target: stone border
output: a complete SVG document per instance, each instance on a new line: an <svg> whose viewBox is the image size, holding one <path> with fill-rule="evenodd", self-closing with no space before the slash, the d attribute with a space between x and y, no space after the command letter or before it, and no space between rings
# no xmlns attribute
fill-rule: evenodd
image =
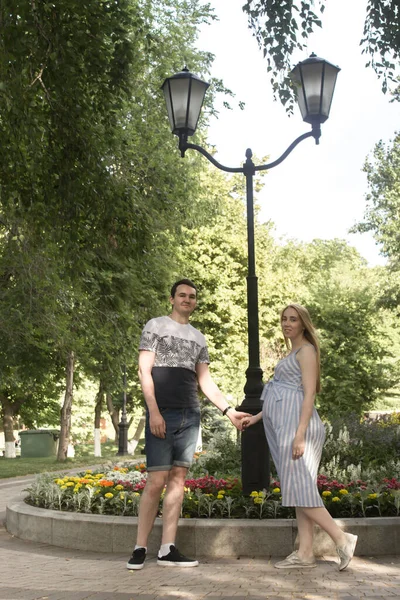
<svg viewBox="0 0 400 600"><path fill-rule="evenodd" d="M123 517L54 511L30 506L18 497L8 503L6 511L6 527L9 533L19 538L65 548L101 552L130 554L136 537L137 525L137 517ZM288 555L293 549L297 536L296 521L292 519L260 520L243 519L180 519L177 544L183 553L195 556L222 557L236 557L240 556L255 557ZM337 519L338 524L344 529L360 536L355 555L362 556L376 556L400 554L400 517L383 517L381 518L349 519ZM317 556L335 554L335 549L331 540L324 532L317 530L315 538L314 551ZM157 519L149 543L148 552L156 555L161 539L161 519Z"/></svg>

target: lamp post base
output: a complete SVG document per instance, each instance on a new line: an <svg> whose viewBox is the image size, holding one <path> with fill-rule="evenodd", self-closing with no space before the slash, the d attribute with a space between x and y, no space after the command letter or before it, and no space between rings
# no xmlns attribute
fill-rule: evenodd
<svg viewBox="0 0 400 600"><path fill-rule="evenodd" d="M270 481L270 455L262 421L260 421L242 432L241 437L242 469L242 483L244 495L249 495L254 491L261 491L264 489L268 489Z"/></svg>
<svg viewBox="0 0 400 600"><path fill-rule="evenodd" d="M128 427L129 427L127 422L120 422L119 425L119 446L117 456L123 455L127 455L128 453Z"/></svg>

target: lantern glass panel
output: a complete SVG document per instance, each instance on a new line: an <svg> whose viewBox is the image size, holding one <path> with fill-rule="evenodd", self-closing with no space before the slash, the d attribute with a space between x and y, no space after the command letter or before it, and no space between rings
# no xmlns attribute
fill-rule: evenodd
<svg viewBox="0 0 400 600"><path fill-rule="evenodd" d="M336 82L338 72L338 68L326 62L325 67L325 71L323 92L322 109L322 113L328 118L329 116L332 100Z"/></svg>
<svg viewBox="0 0 400 600"><path fill-rule="evenodd" d="M196 130L201 109L204 99L205 93L209 85L200 80L196 79L191 79L191 90L190 103L188 123L188 130L194 132Z"/></svg>
<svg viewBox="0 0 400 600"><path fill-rule="evenodd" d="M303 86L303 91L307 116L319 115L321 112L321 84L323 76L323 63L318 63L302 64Z"/></svg>
<svg viewBox="0 0 400 600"><path fill-rule="evenodd" d="M187 124L188 102L190 86L190 78L171 78L169 82L171 93L171 106L173 117L173 131L182 128L187 128Z"/></svg>

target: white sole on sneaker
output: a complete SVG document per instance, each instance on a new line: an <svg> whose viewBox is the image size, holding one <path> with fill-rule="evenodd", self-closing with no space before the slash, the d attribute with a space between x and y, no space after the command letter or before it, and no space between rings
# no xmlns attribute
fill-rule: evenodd
<svg viewBox="0 0 400 600"><path fill-rule="evenodd" d="M134 565L127 563L126 568L129 570L139 570L143 569L144 565L145 564Z"/></svg>
<svg viewBox="0 0 400 600"><path fill-rule="evenodd" d="M185 562L181 562L163 561L159 559L157 561L157 565L167 567L183 567L187 568L191 567L195 567L199 566L199 562L197 561Z"/></svg>

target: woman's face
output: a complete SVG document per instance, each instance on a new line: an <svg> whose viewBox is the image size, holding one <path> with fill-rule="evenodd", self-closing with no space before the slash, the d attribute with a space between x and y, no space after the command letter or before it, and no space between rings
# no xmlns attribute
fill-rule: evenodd
<svg viewBox="0 0 400 600"><path fill-rule="evenodd" d="M304 328L301 320L296 310L291 307L289 307L283 312L281 324L283 333L285 337L290 339L294 339L303 333Z"/></svg>

